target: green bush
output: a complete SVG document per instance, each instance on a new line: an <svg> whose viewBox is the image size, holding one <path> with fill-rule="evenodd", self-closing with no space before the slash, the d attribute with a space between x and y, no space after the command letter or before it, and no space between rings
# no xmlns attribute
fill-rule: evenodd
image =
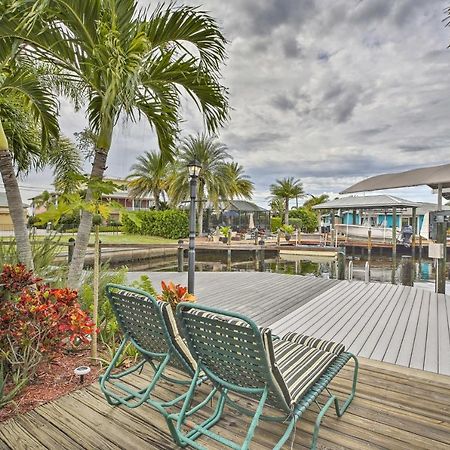
<svg viewBox="0 0 450 450"><path fill-rule="evenodd" d="M289 218L289 224L293 226L296 229L301 230L302 228L303 223L302 219L298 218Z"/></svg>
<svg viewBox="0 0 450 450"><path fill-rule="evenodd" d="M165 210L163 211L139 211L134 214L138 220L133 220L128 214L124 214L122 218L123 227L125 232L131 234L139 234L174 239L184 238L188 236L189 230L189 222L187 212L176 210Z"/></svg>
<svg viewBox="0 0 450 450"><path fill-rule="evenodd" d="M314 232L318 228L319 222L316 213L310 209L301 207L299 208L293 209L289 211L290 223L294 224L290 219L298 219L301 221L298 223L299 229L304 232Z"/></svg>
<svg viewBox="0 0 450 450"><path fill-rule="evenodd" d="M271 232L277 232L278 229L281 228L282 224L282 218L280 217L278 217L274 216L276 217L271 217Z"/></svg>

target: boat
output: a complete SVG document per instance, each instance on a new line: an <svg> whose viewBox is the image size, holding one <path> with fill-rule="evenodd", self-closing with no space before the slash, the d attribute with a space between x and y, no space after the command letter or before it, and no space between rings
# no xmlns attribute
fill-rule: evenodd
<svg viewBox="0 0 450 450"><path fill-rule="evenodd" d="M388 227L380 226L358 225L346 224L335 224L335 228L338 234L344 236L349 239L367 239L369 230L371 230L371 236L372 240L380 241L385 242L392 242L392 228ZM397 229L397 240L399 237L400 231Z"/></svg>

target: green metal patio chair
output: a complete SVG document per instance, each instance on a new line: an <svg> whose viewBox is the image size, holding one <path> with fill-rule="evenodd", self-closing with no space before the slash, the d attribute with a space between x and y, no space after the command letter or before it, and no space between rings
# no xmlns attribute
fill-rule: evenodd
<svg viewBox="0 0 450 450"><path fill-rule="evenodd" d="M192 378L197 372L196 382L199 384L207 378L203 374L199 375L197 371L197 364L179 333L173 312L169 304L155 299L147 293L140 290L109 283L106 287L106 293L124 337L110 364L103 375L99 377L100 388L110 405L123 405L131 408L135 408L145 403L156 409L163 415L176 442L181 446L172 421L168 419L170 408L182 402L186 398L187 388L191 383ZM160 380L165 380L175 384L186 386L186 392L166 402L159 401L151 395ZM142 356L142 360L132 367L119 372L115 371L119 358L129 344L133 345ZM149 365L153 370L153 375L144 389L135 389L131 383L125 383L127 376L137 372L141 373L145 365ZM168 366L174 367L186 374L186 379L176 379L165 374ZM214 396L215 388L205 399L193 412L208 402Z"/></svg>
<svg viewBox="0 0 450 450"><path fill-rule="evenodd" d="M169 416L175 423L179 442L183 446L189 445L198 449L205 449L195 439L203 434L232 449L248 449L259 420L288 423L286 430L273 449L280 449L287 440L304 412L313 402L320 406L312 438L311 449L316 448L321 419L333 403L339 418L345 412L355 395L358 369L358 362L355 356L345 351L344 345L290 333L282 338L272 337L270 329L260 328L251 320L241 315L183 302L177 309L177 316L189 348L198 365L183 406L180 412ZM206 421L199 423L186 420L186 414L197 386L197 380L202 370L219 390L217 404L213 413ZM215 433L211 428L220 420L226 404L245 414L253 416L244 441L241 445ZM341 407L336 397L328 390L328 385L333 378L351 358L355 362L352 391ZM258 402L255 410L251 411L230 398L229 393L240 394L250 397ZM264 414L265 407L274 407L282 413L277 416ZM318 396L325 391L329 396L322 406L318 404ZM184 427L192 428L187 435L184 431Z"/></svg>

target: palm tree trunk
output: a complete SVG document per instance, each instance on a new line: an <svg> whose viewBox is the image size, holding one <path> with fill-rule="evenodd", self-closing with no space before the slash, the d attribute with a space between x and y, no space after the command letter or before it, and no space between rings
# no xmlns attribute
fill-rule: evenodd
<svg viewBox="0 0 450 450"><path fill-rule="evenodd" d="M32 250L29 238L21 195L13 166L11 153L9 151L8 142L0 119L0 170L6 194L9 210L13 224L13 228L16 241L18 257L20 262L26 265L29 270L34 270Z"/></svg>
<svg viewBox="0 0 450 450"><path fill-rule="evenodd" d="M95 330L92 334L91 349L91 354L92 358L97 359L98 355L97 333L98 323L98 315L99 293L99 275L100 255L99 232L99 225L95 225L95 242L94 257L93 280L93 321L95 326Z"/></svg>
<svg viewBox="0 0 450 450"><path fill-rule="evenodd" d="M93 214L83 209L77 234L72 261L69 267L68 280L68 286L73 289L77 289L81 282L81 277L86 253L88 246L92 224ZM90 179L102 179L106 168L107 150L101 149L97 149L95 155L92 169ZM92 192L88 188L85 199L87 203L92 200Z"/></svg>
<svg viewBox="0 0 450 450"><path fill-rule="evenodd" d="M158 190L154 190L153 194L155 206L155 210L159 210L160 209L160 205L159 198L160 192Z"/></svg>
<svg viewBox="0 0 450 450"><path fill-rule="evenodd" d="M284 221L287 226L289 222L289 197L286 197L285 200L285 219Z"/></svg>

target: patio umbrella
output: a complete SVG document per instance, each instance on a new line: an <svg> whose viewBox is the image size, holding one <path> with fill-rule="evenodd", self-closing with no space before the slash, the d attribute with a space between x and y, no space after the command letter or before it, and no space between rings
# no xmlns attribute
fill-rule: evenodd
<svg viewBox="0 0 450 450"><path fill-rule="evenodd" d="M249 218L249 229L254 229L255 227L254 221L254 217L253 213L250 213Z"/></svg>

